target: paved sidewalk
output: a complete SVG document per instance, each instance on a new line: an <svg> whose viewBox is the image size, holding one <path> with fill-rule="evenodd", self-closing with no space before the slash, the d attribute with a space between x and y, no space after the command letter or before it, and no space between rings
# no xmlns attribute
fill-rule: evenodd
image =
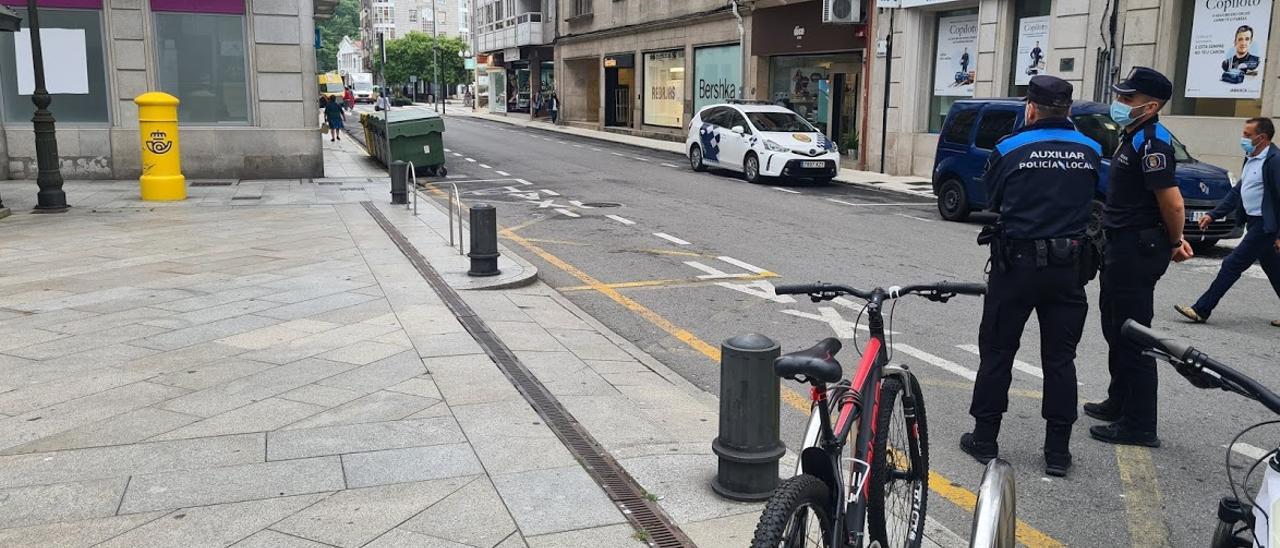
<svg viewBox="0 0 1280 548"><path fill-rule="evenodd" d="M684 156L685 151L682 143L580 128L563 125L554 125L544 121L534 121L518 116L503 116L469 109L459 108L449 110L449 115L464 116L489 120L525 127L557 132L667 152ZM932 185L928 178L912 176L893 176L875 172L841 168L834 181L843 183L862 185L915 195L932 197Z"/></svg>

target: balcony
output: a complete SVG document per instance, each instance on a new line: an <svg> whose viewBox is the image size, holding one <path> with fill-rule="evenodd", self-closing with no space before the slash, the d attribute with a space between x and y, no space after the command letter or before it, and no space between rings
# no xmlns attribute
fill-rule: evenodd
<svg viewBox="0 0 1280 548"><path fill-rule="evenodd" d="M475 30L477 50L483 52L533 45L544 45L542 16L541 12L527 12L482 26Z"/></svg>

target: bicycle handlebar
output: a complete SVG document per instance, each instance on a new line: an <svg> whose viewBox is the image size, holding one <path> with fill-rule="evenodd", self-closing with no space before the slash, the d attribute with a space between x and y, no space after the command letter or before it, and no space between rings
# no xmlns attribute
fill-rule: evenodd
<svg viewBox="0 0 1280 548"><path fill-rule="evenodd" d="M878 295L880 299L891 299L918 293L932 300L945 300L957 294L980 296L986 294L987 286L983 283L951 282L944 281L935 284L913 285L900 287L878 288L868 291L838 284L819 283L807 284L783 284L775 287L775 294L784 295L807 294L816 299L829 300L842 295L851 295L864 300L874 300Z"/></svg>
<svg viewBox="0 0 1280 548"><path fill-rule="evenodd" d="M1273 392L1250 377L1210 357L1185 341L1179 340L1149 328L1129 319L1122 325L1121 334L1141 347L1153 349L1164 356L1185 377L1194 385L1200 388L1219 388L1237 393L1256 400L1276 414L1280 414L1280 397Z"/></svg>

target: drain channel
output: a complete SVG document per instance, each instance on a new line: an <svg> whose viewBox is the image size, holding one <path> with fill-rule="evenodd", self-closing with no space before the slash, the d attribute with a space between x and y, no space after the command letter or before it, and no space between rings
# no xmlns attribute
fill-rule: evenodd
<svg viewBox="0 0 1280 548"><path fill-rule="evenodd" d="M592 437L482 320L444 280L398 229L369 201L360 203L413 265L465 328L578 460L632 524L647 535L650 545L660 548L694 548L694 544L656 505L645 497L645 491Z"/></svg>

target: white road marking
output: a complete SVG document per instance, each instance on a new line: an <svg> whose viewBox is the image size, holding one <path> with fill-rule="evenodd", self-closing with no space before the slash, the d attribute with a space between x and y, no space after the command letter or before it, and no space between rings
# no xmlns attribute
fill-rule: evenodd
<svg viewBox="0 0 1280 548"><path fill-rule="evenodd" d="M777 187L769 187L771 188L778 191L795 194L802 194L798 191Z"/></svg>
<svg viewBox="0 0 1280 548"><path fill-rule="evenodd" d="M617 152L611 152L611 154L620 157L624 157L626 156L622 154Z"/></svg>
<svg viewBox="0 0 1280 548"><path fill-rule="evenodd" d="M463 154L455 152L452 152L452 155L456 157L463 157Z"/></svg>
<svg viewBox="0 0 1280 548"><path fill-rule="evenodd" d="M716 285L781 304L787 304L796 303L795 299L788 295L776 295L775 288L768 280L757 280L752 282L742 283L720 282Z"/></svg>
<svg viewBox="0 0 1280 548"><path fill-rule="evenodd" d="M442 149L447 153L452 152L451 149L447 148Z"/></svg>
<svg viewBox="0 0 1280 548"><path fill-rule="evenodd" d="M902 206L925 205L929 205L924 203L853 203L831 198L828 198L827 201L848 206L860 207L889 206Z"/></svg>
<svg viewBox="0 0 1280 548"><path fill-rule="evenodd" d="M667 163L662 163L661 166L669 168L679 168L679 166L673 164Z"/></svg>
<svg viewBox="0 0 1280 548"><path fill-rule="evenodd" d="M547 137L542 137L543 140L547 141L551 141L553 140Z"/></svg>
<svg viewBox="0 0 1280 548"><path fill-rule="evenodd" d="M566 207L559 204L556 204L554 199L549 200L545 200L539 201L533 200L529 200L530 203L537 205L539 209L558 208L562 208Z"/></svg>
<svg viewBox="0 0 1280 548"><path fill-rule="evenodd" d="M600 152L603 150L600 148L592 147L591 150L596 152Z"/></svg>
<svg viewBox="0 0 1280 548"><path fill-rule="evenodd" d="M561 140L560 140L555 141L559 144L567 144L566 142Z"/></svg>
<svg viewBox="0 0 1280 548"><path fill-rule="evenodd" d="M659 232L660 233L653 233L653 235L678 245L690 245L690 242L681 239L668 234Z"/></svg>
<svg viewBox="0 0 1280 548"><path fill-rule="evenodd" d="M764 274L768 272L767 270L761 268L728 256L719 256L718 259L722 261L744 269L757 274Z"/></svg>
<svg viewBox="0 0 1280 548"><path fill-rule="evenodd" d="M510 173L503 171L499 170L495 170L495 173L502 176L506 177L510 177Z"/></svg>
<svg viewBox="0 0 1280 548"><path fill-rule="evenodd" d="M562 195L554 191L546 189L541 189L541 192L551 196L559 196Z"/></svg>
<svg viewBox="0 0 1280 548"><path fill-rule="evenodd" d="M898 216L917 220L930 223L934 221L932 220L910 215L901 213L894 213L894 215Z"/></svg>
<svg viewBox="0 0 1280 548"><path fill-rule="evenodd" d="M1015 358L1013 366L1016 369L1025 373L1043 380L1044 378L1042 368L1030 364L1016 359ZM973 354L980 356L980 350L978 346L974 345L957 345L957 348ZM1078 386L1084 386L1082 382L1077 381Z"/></svg>
<svg viewBox="0 0 1280 548"><path fill-rule="evenodd" d="M521 184L527 185L531 185L531 183L523 179L520 179L518 178L514 180Z"/></svg>
<svg viewBox="0 0 1280 548"><path fill-rule="evenodd" d="M464 159L468 162L475 163L476 161L475 159L468 157Z"/></svg>
<svg viewBox="0 0 1280 548"><path fill-rule="evenodd" d="M1245 457L1254 461L1261 459L1269 453L1269 450L1265 450L1243 442L1236 442L1231 448L1233 452ZM1226 445L1221 445L1220 447L1226 447Z"/></svg>
<svg viewBox="0 0 1280 548"><path fill-rule="evenodd" d="M928 364L933 365L962 377L972 382L976 379L976 371L929 353L901 343L895 343L893 347L894 351L900 351Z"/></svg>
<svg viewBox="0 0 1280 548"><path fill-rule="evenodd" d="M572 145L576 148L584 148L584 146L580 144L574 144Z"/></svg>
<svg viewBox="0 0 1280 548"><path fill-rule="evenodd" d="M570 200L570 204L582 209L594 209L594 208L586 205L582 202L577 200Z"/></svg>
<svg viewBox="0 0 1280 548"><path fill-rule="evenodd" d="M813 314L796 310L782 310L783 313L796 317L813 320L828 324L837 338L844 339L854 339L858 330L867 331L867 327L845 319L833 307L818 307L819 314Z"/></svg>
<svg viewBox="0 0 1280 548"><path fill-rule="evenodd" d="M569 210L563 208L559 208L555 210L555 211L569 217L576 218L582 217L580 215Z"/></svg>
<svg viewBox="0 0 1280 548"><path fill-rule="evenodd" d="M626 225L632 225L636 224L635 221L630 220L617 215L606 215L606 217L613 220Z"/></svg>
<svg viewBox="0 0 1280 548"><path fill-rule="evenodd" d="M639 161L645 162L649 162L650 160L646 158L635 156L632 157L632 159Z"/></svg>
<svg viewBox="0 0 1280 548"><path fill-rule="evenodd" d="M711 279L723 279L740 278L749 276L748 274L742 273L730 274L715 268L696 261L687 261L683 263L706 274L697 276L698 279L708 280Z"/></svg>
<svg viewBox="0 0 1280 548"><path fill-rule="evenodd" d="M481 163L477 165L484 169L492 169L491 166Z"/></svg>

